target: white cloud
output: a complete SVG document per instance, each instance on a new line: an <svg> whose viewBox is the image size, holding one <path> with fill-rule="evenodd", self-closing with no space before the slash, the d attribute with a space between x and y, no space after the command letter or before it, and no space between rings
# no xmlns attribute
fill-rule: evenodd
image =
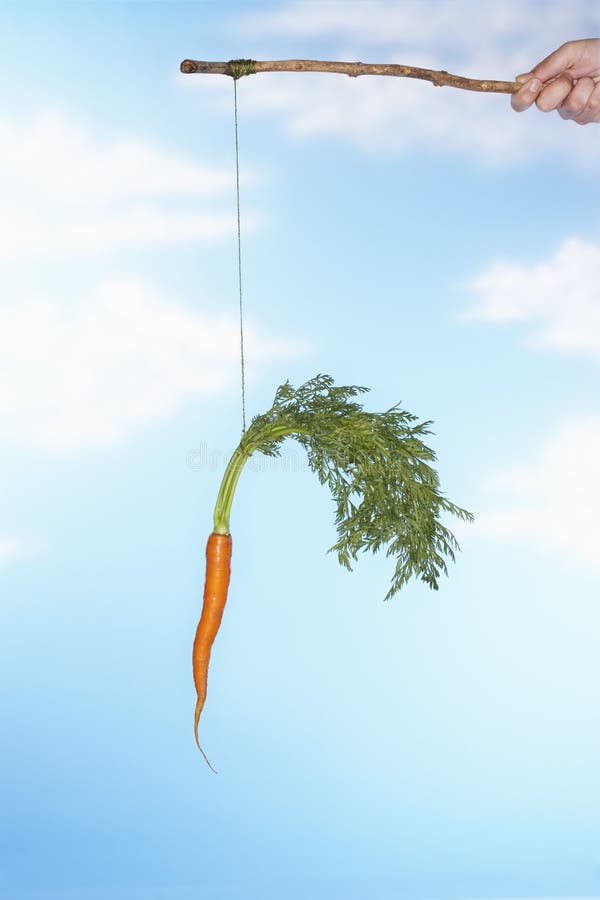
<svg viewBox="0 0 600 900"><path fill-rule="evenodd" d="M301 137L323 134L348 139L370 152L386 154L402 152L416 148L438 150L443 147L444 153L461 153L474 154L490 165L517 159L520 125L516 118L508 119L504 127L498 128L499 107L505 115L506 98L488 97L481 103L481 96L451 89L437 90L425 82L377 78L349 79L343 76L314 74L298 76L294 82L289 76L261 75L251 82L245 90L243 101L246 111L263 112L276 112L286 124L290 134ZM434 68L440 68L439 61L422 61Z"/></svg>
<svg viewBox="0 0 600 900"><path fill-rule="evenodd" d="M25 544L21 540L0 535L0 567L12 560L23 555L26 551Z"/></svg>
<svg viewBox="0 0 600 900"><path fill-rule="evenodd" d="M565 352L575 352L600 357L600 245L573 236L565 241L551 258L535 264L527 265L506 261L497 261L469 283L468 287L476 295L476 303L466 315L467 319L498 324L521 323L530 326L530 343L534 346Z"/></svg>
<svg viewBox="0 0 600 900"><path fill-rule="evenodd" d="M501 5L491 7L469 0L413 0L404 4L393 0L369 0L365 2L354 0L327 0L317 4L312 0L300 0L276 11L253 15L242 22L242 31L255 37L269 36L310 37L338 35L346 39L359 37L371 43L384 46L400 42L423 46L438 44L446 48L452 44L463 45L473 34L481 44L487 42L491 37L505 39L519 36L560 31L563 35L572 34L580 24L597 25L599 18L584 0L572 0L568 6L557 0L507 0ZM471 35L465 35L466 22Z"/></svg>
<svg viewBox="0 0 600 900"><path fill-rule="evenodd" d="M503 469L490 477L486 488L494 497L487 509L477 513L476 529L492 537L515 542L528 542L543 554L560 558L574 567L596 571L600 569L600 515L600 415L572 419L561 424L542 446L534 460Z"/></svg>
<svg viewBox="0 0 600 900"><path fill-rule="evenodd" d="M465 154L485 165L516 164L548 152L595 166L600 150L600 129L583 129L561 120L556 114L547 117L535 110L519 115L510 110L509 97L484 95L397 78L275 74L261 74L244 80L240 88L244 110L276 113L292 134L301 136L319 134L343 137L373 152L397 153L412 149ZM308 38L320 41L328 58L405 63L477 77L508 80L529 68L568 38L597 34L600 27L600 14L584 0L539 2L511 0L493 8L474 1L398 3L394 0L331 2L316 3L306 0L244 19L238 27L258 45L272 46L274 36L295 46Z"/></svg>
<svg viewBox="0 0 600 900"><path fill-rule="evenodd" d="M176 244L180 245L200 241L211 241L225 237L233 237L236 230L236 213L172 211L149 206L139 207L123 211L68 212L57 219L50 211L28 209L16 210L0 222L0 262L25 262L35 259L86 257L95 257L112 252L121 252L142 247ZM250 214L244 217L244 230L248 235L261 223L261 217Z"/></svg>
<svg viewBox="0 0 600 900"><path fill-rule="evenodd" d="M32 259L67 258L83 255L88 257L155 245L182 244L216 239L233 235L236 227L235 215L228 213L207 214L203 213L175 212L148 207L121 212L68 215L56 222L50 213L43 214L32 209L17 210L11 214L10 219L0 222L0 262L26 262ZM246 218L244 223L251 232L259 220Z"/></svg>
<svg viewBox="0 0 600 900"><path fill-rule="evenodd" d="M236 224L233 206L235 176L231 165L209 165L140 140L122 139L101 142L95 135L56 113L44 113L35 120L20 126L0 120L0 190L3 205L0 227L0 262L30 262L57 257L96 256L117 250L217 239L235 234ZM259 225L259 219L249 210L244 222L247 232ZM242 173L247 183L253 177L247 173Z"/></svg>
<svg viewBox="0 0 600 900"><path fill-rule="evenodd" d="M234 317L198 312L165 297L133 278L103 282L91 295L72 302L45 297L29 299L23 298L0 307L0 356L3 374L0 384L0 428L4 439L62 450L119 441L146 424L170 414L189 398L215 395L230 388L237 381L239 361L239 324ZM244 332L249 357L255 366L271 360L286 359L302 351L301 345L261 333L249 322Z"/></svg>
<svg viewBox="0 0 600 900"><path fill-rule="evenodd" d="M105 204L117 199L166 195L196 196L209 195L234 189L234 177L230 166L209 166L200 162L136 139L124 138L103 143L94 135L56 111L45 111L32 121L21 126L0 120L0 176L3 192L34 192L37 199L49 199L63 204L97 202Z"/></svg>

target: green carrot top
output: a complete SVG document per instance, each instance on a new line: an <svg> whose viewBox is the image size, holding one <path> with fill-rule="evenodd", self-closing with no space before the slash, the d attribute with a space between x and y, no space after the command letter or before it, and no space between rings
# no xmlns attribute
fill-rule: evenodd
<svg viewBox="0 0 600 900"><path fill-rule="evenodd" d="M454 536L439 518L445 513L463 520L473 521L472 514L449 501L440 493L438 474L430 465L437 457L421 438L430 433L431 421L418 422L417 417L395 406L382 413L366 412L355 398L369 390L358 386L336 386L330 376L318 375L296 389L288 382L278 387L272 407L265 413L254 418L231 458L222 481L214 513L214 532L229 534L229 518L236 485L244 463L255 450L270 456L280 456L283 439L290 437L298 441L307 452L309 466L323 484L328 484L336 507L337 542L329 549L337 554L339 562L350 570L360 551L377 551L385 547L387 556L395 558L396 563L386 600L393 596L412 576L417 577L437 591L440 573L447 573L446 559L454 560L458 545Z"/></svg>

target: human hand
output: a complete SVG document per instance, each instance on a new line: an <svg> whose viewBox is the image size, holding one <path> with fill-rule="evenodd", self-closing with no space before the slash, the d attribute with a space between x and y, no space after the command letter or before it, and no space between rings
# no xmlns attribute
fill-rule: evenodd
<svg viewBox="0 0 600 900"><path fill-rule="evenodd" d="M520 112L529 108L534 101L541 111L548 112L556 109L563 119L571 119L581 125L600 121L600 39L584 39L565 43L539 63L530 72L516 76L516 81L525 85L511 97L511 105L515 111Z"/></svg>

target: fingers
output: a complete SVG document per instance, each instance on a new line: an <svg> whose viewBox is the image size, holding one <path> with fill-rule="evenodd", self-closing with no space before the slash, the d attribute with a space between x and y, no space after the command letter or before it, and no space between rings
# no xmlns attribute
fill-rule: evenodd
<svg viewBox="0 0 600 900"><path fill-rule="evenodd" d="M567 75L563 74L545 83L532 73L517 76L517 81L524 81L524 87L511 97L511 103L514 109L519 112L529 108L534 101L540 110L546 112L558 109L569 95L573 87L573 80Z"/></svg>
<svg viewBox="0 0 600 900"><path fill-rule="evenodd" d="M521 90L511 96L511 104L517 112L526 111L535 101L537 108L544 112L556 110L563 119L571 119L579 124L587 124L600 121L600 82L588 77L581 78L574 82L568 75L564 74L543 85L536 76L530 76Z"/></svg>
<svg viewBox="0 0 600 900"><path fill-rule="evenodd" d="M565 102L574 89L574 84L572 79L568 75L562 74L543 86L536 99L536 106L543 112L548 112L559 109Z"/></svg>
<svg viewBox="0 0 600 900"><path fill-rule="evenodd" d="M513 109L519 113L529 108L537 98L543 86L541 80L530 74L526 75L517 76L517 81L523 81L524 85L520 90L511 96L511 104Z"/></svg>
<svg viewBox="0 0 600 900"><path fill-rule="evenodd" d="M600 83L590 78L583 78L578 80L572 91L558 110L560 116L565 119L571 119L577 123L582 125L600 121Z"/></svg>
<svg viewBox="0 0 600 900"><path fill-rule="evenodd" d="M535 66L530 72L517 76L515 81L523 83L523 87L511 96L511 105L517 113L526 110L535 102L540 110L546 112L557 110L563 119L571 119L579 124L586 124L600 121L600 38L568 41Z"/></svg>

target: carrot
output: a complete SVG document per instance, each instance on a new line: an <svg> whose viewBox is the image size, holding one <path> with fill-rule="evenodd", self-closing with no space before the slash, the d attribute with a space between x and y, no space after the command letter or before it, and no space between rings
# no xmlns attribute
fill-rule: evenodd
<svg viewBox="0 0 600 900"><path fill-rule="evenodd" d="M227 597L230 578L230 564L232 549L232 539L230 534L218 534L213 532L209 536L206 549L206 570L202 612L194 640L192 657L193 667L193 675L197 696L194 719L194 731L196 743L209 767L214 770L199 742L198 731L199 720L205 702L207 691L207 678L211 649L220 625Z"/></svg>
<svg viewBox="0 0 600 900"><path fill-rule="evenodd" d="M357 386L336 386L330 376L319 375L297 388L287 382L278 388L272 407L264 414L255 416L228 462L219 488L206 555L207 562L203 609L193 648L193 669L197 698L194 722L195 740L208 765L212 768L198 741L198 724L207 694L207 677L211 649L221 622L229 585L231 548L230 516L236 488L243 466L255 451L271 457L280 456L282 442L290 436L306 450L309 467L330 490L336 507L337 542L330 548L343 566L350 569L359 552L387 547L387 556L396 556L396 566L386 599L394 595L414 575L437 591L439 575L447 572L445 557L453 560L459 544L440 518L447 513L471 522L472 514L450 502L440 493L438 473L429 465L436 454L421 441L422 436L429 433L430 422L418 423L415 416L395 406L382 413L366 413L355 398L368 389Z"/></svg>

